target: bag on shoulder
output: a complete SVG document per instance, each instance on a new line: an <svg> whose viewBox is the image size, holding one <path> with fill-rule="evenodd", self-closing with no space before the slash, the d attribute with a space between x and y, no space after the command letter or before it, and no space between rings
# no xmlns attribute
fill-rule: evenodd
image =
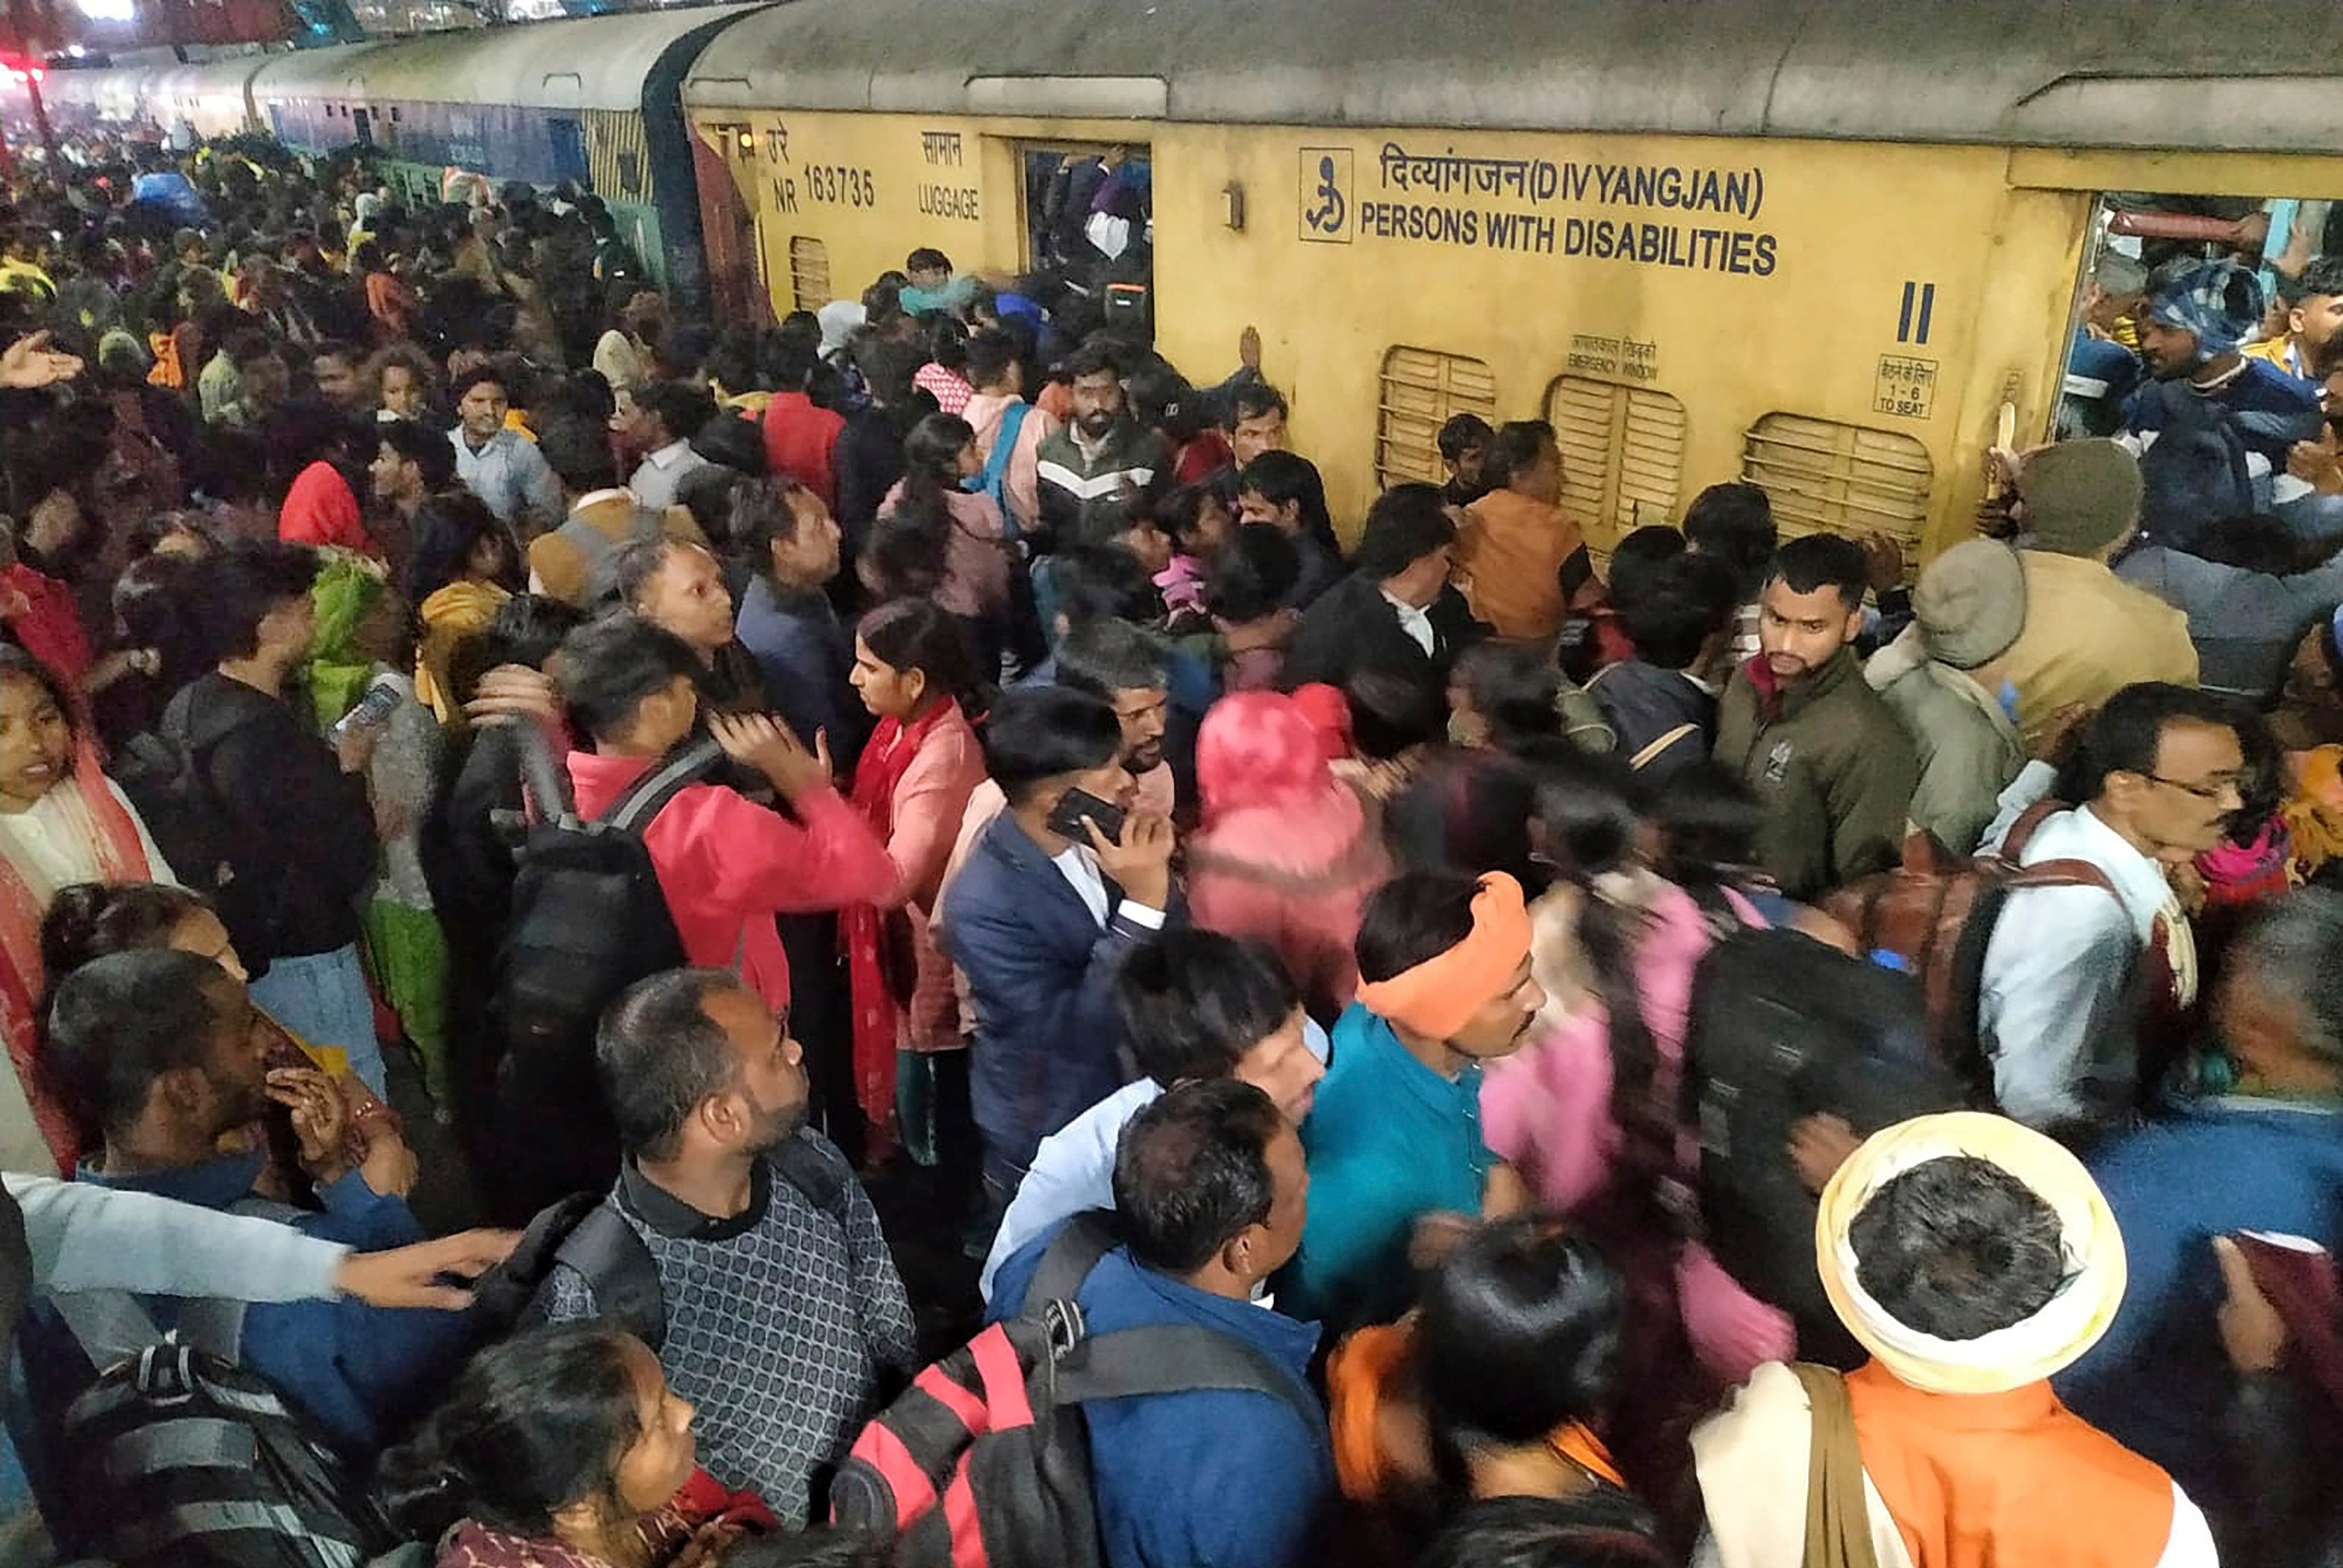
<svg viewBox="0 0 2343 1568"><path fill-rule="evenodd" d="M1003 520L1004 538L1013 543L1022 537L1022 526L1012 508L1007 488L1008 474L1024 423L1033 411L1031 405L1020 399L1007 405L995 433L993 444L977 484L978 490L990 498Z"/></svg>
<svg viewBox="0 0 2343 1568"><path fill-rule="evenodd" d="M62 1429L70 1519L61 1522L73 1550L102 1557L120 1568L355 1568L397 1540L358 1476L266 1382L236 1364L243 1304L216 1302L187 1302L178 1332L161 1333L134 1297L116 1291L61 1293L51 1300L101 1374L66 1410Z"/></svg>
<svg viewBox="0 0 2343 1568"><path fill-rule="evenodd" d="M1107 1216L1091 1212L1070 1222L1045 1251L1018 1319L990 1325L965 1346L920 1373L910 1389L865 1428L830 1485L833 1523L897 1540L897 1568L948 1568L972 1562L996 1568L1098 1568L1103 1559L1092 1493L1092 1470L1081 1406L1087 1401L1202 1390L1250 1391L1282 1401L1315 1427L1326 1418L1281 1368L1239 1341L1200 1327L1162 1325L1089 1336L1073 1298L1114 1241Z"/></svg>
<svg viewBox="0 0 2343 1568"><path fill-rule="evenodd" d="M548 1168L540 1191L547 1197L581 1189L606 1191L617 1169L617 1138L595 1074L594 1039L602 1013L631 983L688 961L641 832L680 790L708 775L720 755L710 739L690 744L649 769L592 821L579 819L561 769L533 728L522 736L521 770L536 817L518 854L509 922L498 959L494 1002L506 1052L498 1067L498 1094L507 1112L528 1125L536 1161Z"/></svg>
<svg viewBox="0 0 2343 1568"><path fill-rule="evenodd" d="M195 713L191 687L174 696L153 728L130 739L114 759L108 772L136 809L156 845L182 884L215 903L230 931L244 933L274 929L278 890L252 872L246 832L210 773L215 749L250 719Z"/></svg>
<svg viewBox="0 0 2343 1568"><path fill-rule="evenodd" d="M1805 1186L1788 1151L1792 1130L1808 1115L1835 1113L1864 1135L1918 1114L1960 1108L1968 1099L1962 1081L1930 1056L1921 995L1909 976L1848 955L1792 930L1744 928L1719 936L1696 970L1684 1042L1686 1119L1700 1133L1699 1201L1704 1235L1718 1261L1749 1291L1793 1317L1803 1346L1852 1350L1821 1284L1812 1243L1818 1200Z"/></svg>
<svg viewBox="0 0 2343 1568"><path fill-rule="evenodd" d="M529 1221L511 1252L474 1283L472 1314L485 1339L499 1338L544 1320L540 1294L556 1267L566 1267L584 1278L592 1292L598 1316L626 1329L656 1352L663 1344L665 1323L663 1288L653 1254L606 1191L573 1193L545 1207ZM801 1134L782 1143L769 1154L776 1174L844 1229L850 1174L842 1161L825 1154Z"/></svg>
<svg viewBox="0 0 2343 1568"><path fill-rule="evenodd" d="M656 1352L663 1343L665 1322L663 1293L654 1258L605 1192L579 1192L548 1205L531 1219L510 1254L475 1282L473 1313L486 1339L496 1339L543 1320L538 1294L558 1264L582 1275L592 1290L598 1316L625 1328Z"/></svg>
<svg viewBox="0 0 2343 1568"><path fill-rule="evenodd" d="M2046 819L2070 808L2046 799L2026 809L2011 828L2000 848L1965 859L1951 856L1924 834L1907 837L1900 867L1861 879L1825 896L1820 906L1855 932L1865 951L1890 951L1902 959L1920 989L1926 1010L1931 1054L1963 1078L1979 1104L1993 1104L1993 1068L1980 1043L1977 1015L1984 967L1992 930L2010 893L2035 888L2092 887L2121 901L2107 873L2087 860L2064 859L2021 864L2025 847Z"/></svg>

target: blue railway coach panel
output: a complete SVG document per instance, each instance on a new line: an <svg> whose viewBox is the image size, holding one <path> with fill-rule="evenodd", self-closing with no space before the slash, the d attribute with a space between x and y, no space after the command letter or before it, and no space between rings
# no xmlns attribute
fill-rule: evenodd
<svg viewBox="0 0 2343 1568"><path fill-rule="evenodd" d="M373 99L364 106L371 114L373 144L383 153L407 163L445 167L450 166L483 174L497 181L518 180L548 187L568 178L585 183L590 178L582 126L576 112L498 105L404 103ZM355 120L343 117L339 107L314 100L271 104L268 114L274 129L287 145L315 154L346 146L357 140Z"/></svg>

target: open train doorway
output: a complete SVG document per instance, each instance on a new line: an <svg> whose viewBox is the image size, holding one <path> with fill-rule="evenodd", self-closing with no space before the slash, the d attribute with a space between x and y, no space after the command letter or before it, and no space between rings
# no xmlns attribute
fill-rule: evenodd
<svg viewBox="0 0 2343 1568"><path fill-rule="evenodd" d="M2313 385L2343 367L2343 295L2328 292L2343 280L2343 202L2109 191L2098 198L2076 288L2066 381L2056 432L2064 437L2111 434L2121 427L2122 406L2148 373L2138 330L2151 298L2181 273L2206 261L2232 261L2255 274L2264 307L2261 317L2247 328L2242 347L2248 357L2267 360L2294 378Z"/></svg>
<svg viewBox="0 0 2343 1568"><path fill-rule="evenodd" d="M2328 555L2343 537L2343 202L2288 197L2106 191L2097 197L2075 290L2055 437L2115 437L2140 456L2147 483L2140 537L2186 550L2228 519L2268 518Z"/></svg>
<svg viewBox="0 0 2343 1568"><path fill-rule="evenodd" d="M1075 294L1092 300L1108 324L1137 327L1152 337L1151 148L1144 143L1028 143L1021 145L1024 262L1031 271L1056 277Z"/></svg>

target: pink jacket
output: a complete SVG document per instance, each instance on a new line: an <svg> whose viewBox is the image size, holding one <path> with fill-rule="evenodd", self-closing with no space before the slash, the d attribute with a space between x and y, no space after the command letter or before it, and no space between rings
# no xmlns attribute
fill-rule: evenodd
<svg viewBox="0 0 2343 1568"><path fill-rule="evenodd" d="M1279 953L1314 1017L1330 1018L1350 1004L1358 985L1354 945L1364 900L1392 874L1389 860L1353 791L1336 784L1324 807L1246 807L1227 810L1190 837L1187 857L1187 892L1191 919L1201 928L1265 941Z"/></svg>
<svg viewBox="0 0 2343 1568"><path fill-rule="evenodd" d="M916 960L916 985L905 1019L908 1048L923 1052L960 1049L961 1038L951 963L938 946L930 923L970 797L987 778L979 742L963 714L953 709L928 734L894 793L891 832L885 847L899 879L897 901L910 920Z"/></svg>
<svg viewBox="0 0 2343 1568"><path fill-rule="evenodd" d="M1022 418L1003 479L1010 509L1021 528L1031 532L1039 523L1038 478L1038 449L1042 440L1061 427L1058 419L1035 407ZM989 463L995 441L1011 404L1022 400L980 392L970 397L960 414L975 430L977 448Z"/></svg>
<svg viewBox="0 0 2343 1568"><path fill-rule="evenodd" d="M738 968L744 980L779 1012L789 1004L789 969L772 920L774 914L829 910L857 902L890 903L900 899L897 868L864 819L833 789L816 789L794 804L798 821L751 801L729 787L700 782L683 789L644 829L643 839L689 962L699 967ZM655 760L574 751L566 759L580 815L589 819L600 813Z"/></svg>
<svg viewBox="0 0 2343 1568"><path fill-rule="evenodd" d="M974 619L1003 614L1010 604L1011 552L1000 510L988 496L956 490L946 493L946 502L953 525L946 539L943 580L931 597L938 607L952 614ZM904 486L899 481L881 500L880 516L891 515L901 500Z"/></svg>
<svg viewBox="0 0 2343 1568"><path fill-rule="evenodd" d="M1549 1005L1527 1047L1485 1070L1481 1099L1483 1135L1490 1148L1514 1166L1543 1204L1564 1212L1579 1211L1604 1194L1614 1178L1624 1135L1612 1111L1613 1071L1607 1014L1598 1001L1571 1013ZM1676 1298L1687 1334L1705 1368L1730 1385L1738 1385L1762 1361L1792 1359L1795 1335L1788 1316L1747 1294L1699 1243L1684 1243L1675 1261ZM1638 999L1660 1062L1654 1093L1673 1101L1679 1088L1694 978L1712 940L1704 917L1689 895L1671 884L1658 883L1645 909L1648 924L1634 956ZM1569 968L1574 957L1575 901L1567 892L1542 899L1534 912L1534 958L1542 980ZM1680 1173L1697 1178L1696 1130L1684 1129Z"/></svg>

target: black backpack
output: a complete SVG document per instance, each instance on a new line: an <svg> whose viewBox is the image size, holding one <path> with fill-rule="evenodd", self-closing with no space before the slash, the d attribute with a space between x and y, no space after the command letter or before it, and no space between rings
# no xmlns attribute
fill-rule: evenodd
<svg viewBox="0 0 2343 1568"><path fill-rule="evenodd" d="M583 1276L592 1289L598 1318L623 1326L657 1353L663 1344L665 1323L663 1290L653 1255L606 1191L575 1193L548 1205L531 1219L509 1255L474 1284L472 1315L486 1340L544 1320L541 1290L558 1264ZM779 1144L769 1156L776 1174L845 1230L850 1175L841 1160L825 1154L802 1134Z"/></svg>
<svg viewBox="0 0 2343 1568"><path fill-rule="evenodd" d="M1102 1562L1082 1403L1090 1401L1203 1390L1253 1391L1282 1401L1312 1428L1322 1429L1326 1416L1282 1369L1242 1342L1199 1326L1160 1325L1089 1337L1074 1297L1094 1267L1115 1242L1109 1215L1091 1211L1071 1221L1045 1251L1017 1320L991 1325L960 1350L927 1370L861 1433L830 1484L832 1521L841 1527L896 1540L895 1568L951 1568L970 1561L998 1568L1097 1568ZM1018 1383L1005 1376L1013 1360Z"/></svg>
<svg viewBox="0 0 2343 1568"><path fill-rule="evenodd" d="M1701 1133L1700 1200L1704 1235L1718 1261L1746 1288L1795 1318L1804 1353L1835 1360L1855 1352L1821 1287L1813 1243L1818 1201L1803 1184L1787 1151L1793 1126L1809 1114L1834 1112L1864 1135L1916 1115L1962 1108L1967 1100L1963 1082L1929 1050L1929 1022L1918 986L1906 974L1858 959L1791 930L1736 927L1720 935L1696 970L1684 1041L1686 1112Z"/></svg>
<svg viewBox="0 0 2343 1568"><path fill-rule="evenodd" d="M175 694L154 727L127 740L108 770L136 809L158 849L183 885L210 900L239 940L275 930L282 900L278 879L254 874L245 829L210 775L212 754L221 742L253 720L253 715L213 709L199 717L194 712L193 686Z"/></svg>
<svg viewBox="0 0 2343 1568"><path fill-rule="evenodd" d="M359 1477L266 1382L238 1366L244 1304L209 1300L186 1302L171 1334L161 1332L135 1298L122 1292L59 1292L48 1300L99 1371L98 1380L65 1410L62 1432L67 1519L53 1522L71 1551L101 1556L119 1568L355 1568L397 1540Z"/></svg>
<svg viewBox="0 0 2343 1568"><path fill-rule="evenodd" d="M640 832L680 790L709 774L721 757L712 739L691 742L649 769L592 821L579 819L565 776L532 727L521 736L521 769L537 817L519 850L508 924L499 954L493 1005L505 1051L498 1066L498 1101L509 1125L528 1128L528 1145L511 1174L517 1198L534 1208L577 1191L607 1191L618 1164L616 1131L601 1095L595 1067L595 1034L604 1010L635 981L686 963L685 952Z"/></svg>

